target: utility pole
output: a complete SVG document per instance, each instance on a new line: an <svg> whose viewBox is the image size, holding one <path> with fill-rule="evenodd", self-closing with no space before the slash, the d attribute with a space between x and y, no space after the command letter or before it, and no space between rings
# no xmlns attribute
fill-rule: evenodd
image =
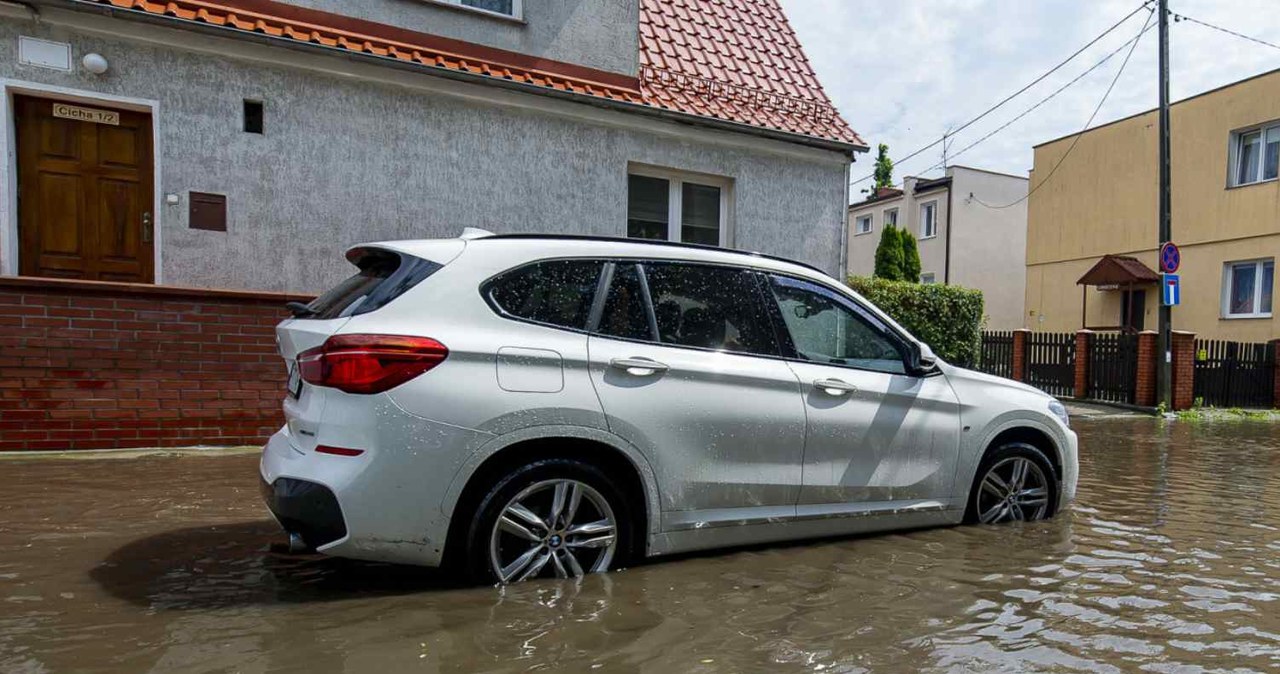
<svg viewBox="0 0 1280 674"><path fill-rule="evenodd" d="M1160 247L1171 240L1171 152L1169 62L1169 29L1167 0L1157 0L1159 48L1159 190L1158 235ZM1157 398L1166 410L1171 410L1173 405L1171 307L1160 302L1158 318L1159 332L1158 339Z"/></svg>

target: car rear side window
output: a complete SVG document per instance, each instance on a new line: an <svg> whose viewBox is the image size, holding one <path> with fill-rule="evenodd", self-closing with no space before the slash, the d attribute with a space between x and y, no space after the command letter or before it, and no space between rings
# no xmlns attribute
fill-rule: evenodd
<svg viewBox="0 0 1280 674"><path fill-rule="evenodd" d="M495 308L512 317L556 326L582 330L586 329L603 262L595 260L559 260L536 263L507 272L489 283L485 292Z"/></svg>
<svg viewBox="0 0 1280 674"><path fill-rule="evenodd" d="M728 267L671 263L644 263L644 269L660 341L667 344L770 356L780 353L753 271Z"/></svg>
<svg viewBox="0 0 1280 674"><path fill-rule="evenodd" d="M311 302L308 306L311 312L304 318L315 319L334 319L367 313L382 307L406 292L442 267L439 263L380 249L356 249L348 253L348 259L359 268L358 272Z"/></svg>

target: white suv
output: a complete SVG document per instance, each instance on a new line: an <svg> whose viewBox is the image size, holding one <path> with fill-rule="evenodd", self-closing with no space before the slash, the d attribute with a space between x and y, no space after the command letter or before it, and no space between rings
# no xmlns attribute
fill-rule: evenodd
<svg viewBox="0 0 1280 674"><path fill-rule="evenodd" d="M265 446L260 469L268 506L297 546L337 556L435 566L448 561L478 580L502 582L603 571L640 558L707 548L973 521L986 523L1047 518L1074 497L1078 445L1061 403L1028 386L947 365L877 308L817 269L772 257L704 247L630 240L469 232L459 239L368 243L347 252L358 273L308 305L292 304L295 316L278 326L279 347L291 373L283 427Z"/></svg>

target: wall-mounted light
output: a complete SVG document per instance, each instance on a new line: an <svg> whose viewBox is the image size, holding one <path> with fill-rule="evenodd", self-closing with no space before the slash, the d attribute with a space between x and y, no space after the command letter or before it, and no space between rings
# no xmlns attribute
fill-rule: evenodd
<svg viewBox="0 0 1280 674"><path fill-rule="evenodd" d="M103 75L109 68L109 63L105 57L97 53L89 53L84 56L82 60L83 67L89 72L96 75Z"/></svg>

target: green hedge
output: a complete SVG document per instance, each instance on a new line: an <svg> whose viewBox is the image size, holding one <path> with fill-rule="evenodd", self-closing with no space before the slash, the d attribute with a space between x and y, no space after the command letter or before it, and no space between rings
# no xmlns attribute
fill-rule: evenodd
<svg viewBox="0 0 1280 674"><path fill-rule="evenodd" d="M937 284L921 284L867 277L850 277L847 282L851 288L881 309L916 337L929 345L938 356L951 363L966 366L975 363L979 352L984 313L983 294L977 290Z"/></svg>

